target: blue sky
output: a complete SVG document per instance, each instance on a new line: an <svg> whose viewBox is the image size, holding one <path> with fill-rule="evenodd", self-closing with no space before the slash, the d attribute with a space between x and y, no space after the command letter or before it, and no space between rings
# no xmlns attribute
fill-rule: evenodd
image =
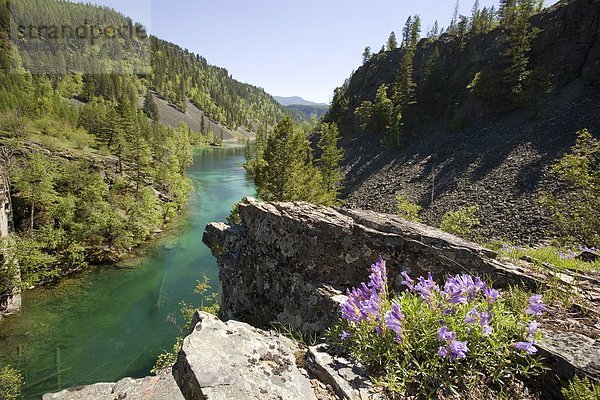
<svg viewBox="0 0 600 400"><path fill-rule="evenodd" d="M271 94L285 96L298 95L308 100L325 103L330 101L335 87L339 86L361 63L361 56L365 45L377 50L385 43L391 30L400 38L403 25L409 15L419 14L423 21L423 34L437 18L441 26L448 26L456 1L440 0L306 0L300 1L276 0L91 0L95 3L107 5L146 25L153 34L204 56L212 64L227 68L234 78L262 87ZM474 0L461 0L460 12L469 16ZM482 7L496 4L498 0L479 0Z"/></svg>

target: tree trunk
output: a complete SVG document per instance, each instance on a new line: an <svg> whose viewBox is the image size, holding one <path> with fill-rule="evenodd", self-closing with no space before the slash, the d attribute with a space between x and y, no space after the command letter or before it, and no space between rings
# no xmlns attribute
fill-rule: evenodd
<svg viewBox="0 0 600 400"><path fill-rule="evenodd" d="M30 223L30 234L33 234L34 224L34 203L32 203L31 206Z"/></svg>

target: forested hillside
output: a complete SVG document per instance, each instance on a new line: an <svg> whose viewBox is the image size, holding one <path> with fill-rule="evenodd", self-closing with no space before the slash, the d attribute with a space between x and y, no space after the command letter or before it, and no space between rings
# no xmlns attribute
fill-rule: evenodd
<svg viewBox="0 0 600 400"><path fill-rule="evenodd" d="M272 125L287 112L260 88L234 81L225 69L212 66L203 58L157 38L142 35L129 37L125 40L92 42L53 38L51 30L13 35L9 41L10 22L37 24L77 26L83 21L100 21L107 26L122 26L143 31L141 26L110 8L52 0L23 0L9 4L7 0L0 0L0 170L10 184L12 204L12 229L17 233L13 256L19 261L24 282L31 285L50 281L93 264L119 259L155 233L185 205L190 186L183 173L192 161L193 145L219 140L219 125L232 130L255 131ZM203 112L194 112L201 120L194 122L195 131L184 124L175 127L175 120L161 123L157 96L176 110L184 111L186 104L192 104ZM10 11L26 17L25 21L10 17ZM37 43L39 33L48 46L39 47ZM48 66L48 70L40 71L40 65Z"/></svg>
<svg viewBox="0 0 600 400"><path fill-rule="evenodd" d="M537 242L557 233L548 213L540 204L541 195L557 187L548 173L551 165L575 144L577 132L587 128L593 137L600 135L600 122L597 105L600 99L600 78L599 1L564 0L541 12L541 2L529 0L501 0L497 8L480 8L476 3L470 16L455 15L448 28L441 31L437 24L421 38L421 22L418 16L409 17L399 39L393 33L380 52L374 54L365 48L363 64L336 92L326 121L339 124L345 151L346 189L343 194L349 205L396 213L398 196L420 206L424 222L438 227L445 213L465 207L479 206L477 215L481 223L474 234L484 238L502 238L514 241Z"/></svg>

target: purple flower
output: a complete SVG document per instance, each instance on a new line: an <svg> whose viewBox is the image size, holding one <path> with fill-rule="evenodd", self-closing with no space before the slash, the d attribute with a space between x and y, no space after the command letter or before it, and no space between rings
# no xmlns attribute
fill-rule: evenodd
<svg viewBox="0 0 600 400"><path fill-rule="evenodd" d="M353 297L349 297L341 304L341 310L342 318L350 322L358 322L362 319L362 315L360 307L360 303Z"/></svg>
<svg viewBox="0 0 600 400"><path fill-rule="evenodd" d="M395 341L401 341L402 326L402 322L404 318L403 313L402 315L400 304L394 303L391 309L385 313L384 319L386 327L395 333Z"/></svg>
<svg viewBox="0 0 600 400"><path fill-rule="evenodd" d="M440 357L444 358L448 356L448 351L447 347L444 346L440 346L437 353Z"/></svg>
<svg viewBox="0 0 600 400"><path fill-rule="evenodd" d="M540 324L535 320L532 320L528 325L526 329L526 330L529 334L534 335L539 331Z"/></svg>
<svg viewBox="0 0 600 400"><path fill-rule="evenodd" d="M439 287L434 281L431 273L428 273L428 277L426 280L423 276L419 277L419 282L414 286L414 290L419 293L426 302L431 305L433 300L435 299L435 293L439 292Z"/></svg>
<svg viewBox="0 0 600 400"><path fill-rule="evenodd" d="M480 316L476 309L474 308L467 313L467 314L465 318L465 322L468 323L474 323L478 321L480 317Z"/></svg>
<svg viewBox="0 0 600 400"><path fill-rule="evenodd" d="M498 290L491 288L486 286L486 287L483 288L483 292L488 301L488 302L492 303L496 301L498 299L499 295L499 294Z"/></svg>
<svg viewBox="0 0 600 400"><path fill-rule="evenodd" d="M529 306L527 307L525 312L528 314L536 315L537 316L541 316L542 314L546 309L546 308L542 301L542 295L538 294L533 296L529 299Z"/></svg>
<svg viewBox="0 0 600 400"><path fill-rule="evenodd" d="M385 293L387 289L387 278L386 261L380 256L377 262L371 266L371 270L369 287L381 294Z"/></svg>
<svg viewBox="0 0 600 400"><path fill-rule="evenodd" d="M473 300L478 292L485 288L485 283L480 280L477 276L474 280L471 275L455 275L457 276L447 278L443 291L448 302L452 304L463 304Z"/></svg>
<svg viewBox="0 0 600 400"><path fill-rule="evenodd" d="M514 344L514 347L522 351L524 351L531 355L532 355L536 354L538 350L537 349L532 342L518 342Z"/></svg>
<svg viewBox="0 0 600 400"><path fill-rule="evenodd" d="M489 325L482 325L483 329L483 333L484 335L488 335L492 334L493 330L491 326Z"/></svg>
<svg viewBox="0 0 600 400"><path fill-rule="evenodd" d="M370 316L370 314L378 312L378 304L373 304L373 301L377 301L376 294L371 291L364 283L360 289L354 288L347 293L348 298L341 304L342 318L350 322L358 322Z"/></svg>
<svg viewBox="0 0 600 400"><path fill-rule="evenodd" d="M469 350L467 346L467 342L465 341L460 341L454 340L450 343L449 347L450 357L452 361L454 361L458 359L462 359L466 358L466 354Z"/></svg>
<svg viewBox="0 0 600 400"><path fill-rule="evenodd" d="M380 311L380 307L381 299L377 293L372 293L369 299L361 302L360 308L362 315L363 319L372 320L377 319Z"/></svg>
<svg viewBox="0 0 600 400"><path fill-rule="evenodd" d="M353 333L346 331L342 331L342 332L339 336L340 339L342 340L346 340L353 337L354 336Z"/></svg>
<svg viewBox="0 0 600 400"><path fill-rule="evenodd" d="M456 333L452 331L449 331L447 327L446 326L442 326L442 327L438 329L437 336L438 340L443 341L451 341L455 339L456 337Z"/></svg>
<svg viewBox="0 0 600 400"><path fill-rule="evenodd" d="M490 322L492 318L492 314L489 312L485 311L480 314L480 321L482 326L489 325Z"/></svg>
<svg viewBox="0 0 600 400"><path fill-rule="evenodd" d="M383 335L383 329L381 325L377 325L375 329L374 328L374 333L378 335Z"/></svg>
<svg viewBox="0 0 600 400"><path fill-rule="evenodd" d="M401 283L403 285L407 286L408 288L408 290L414 290L414 282L410 277L407 272L404 271L400 274L402 275L404 279Z"/></svg>

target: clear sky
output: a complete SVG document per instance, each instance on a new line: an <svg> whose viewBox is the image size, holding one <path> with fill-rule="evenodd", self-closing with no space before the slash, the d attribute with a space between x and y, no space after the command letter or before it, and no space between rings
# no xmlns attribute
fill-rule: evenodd
<svg viewBox="0 0 600 400"><path fill-rule="evenodd" d="M419 14L423 22L423 35L437 18L441 26L448 26L455 4L454 0L306 0L298 1L280 0L92 0L93 3L108 5L147 26L153 34L203 56L212 64L227 68L235 79L262 87L272 95L291 96L296 95L312 101L326 103L330 101L335 87L339 86L362 63L361 54L367 45L377 52L393 30L400 40L402 27L409 15ZM469 16L474 0L460 0L460 12ZM482 7L497 4L497 0L479 0Z"/></svg>

